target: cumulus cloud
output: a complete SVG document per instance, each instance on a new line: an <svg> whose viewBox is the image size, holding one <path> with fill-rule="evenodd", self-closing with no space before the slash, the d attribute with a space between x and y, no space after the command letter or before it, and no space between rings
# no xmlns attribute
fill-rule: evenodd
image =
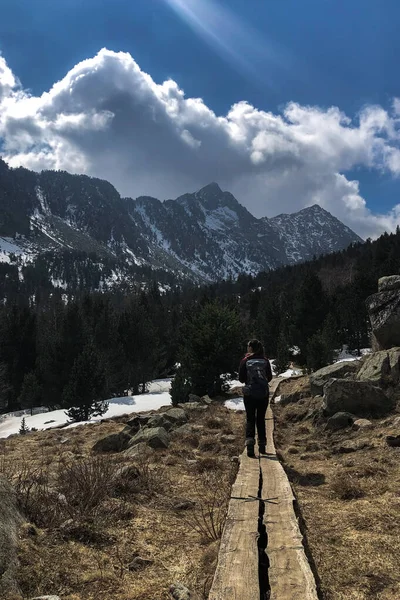
<svg viewBox="0 0 400 600"><path fill-rule="evenodd" d="M159 84L142 71L130 54L103 49L95 57L82 61L48 91L36 98L23 90L17 79L0 55L0 134L3 157L13 166L21 165L37 170L48 168L87 173L110 180L123 195L152 195L162 199L193 191L213 180L230 191L254 214L260 216L291 212L318 202L364 237L377 235L384 230L393 230L400 221L400 204L382 215L371 212L361 194L358 181L346 179L346 173L359 166L398 176L400 172L400 100L395 99L389 112L378 106L364 107L354 122L336 107L325 109L290 102L280 115L260 110L243 101L234 105L226 115L218 116L199 98L187 98L177 83L171 80Z"/></svg>

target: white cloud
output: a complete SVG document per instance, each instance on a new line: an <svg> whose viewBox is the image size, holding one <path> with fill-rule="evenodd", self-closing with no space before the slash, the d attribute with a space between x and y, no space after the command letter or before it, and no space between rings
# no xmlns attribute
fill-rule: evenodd
<svg viewBox="0 0 400 600"><path fill-rule="evenodd" d="M245 102L234 104L226 116L217 116L201 99L187 98L176 82L170 80L158 85L142 70L128 53L116 53L103 49L94 57L78 64L60 81L40 97L34 97L23 91L17 79L0 55L0 135L5 159L13 166L22 165L36 170L51 168L82 172L109 179L123 195L135 196L143 194L166 198L197 189L213 180L233 192L241 203L258 216L294 211L318 202L363 236L375 236L385 229L393 230L400 221L400 205L383 215L373 214L360 194L358 182L347 179L345 173L359 166L396 175L400 174L399 122L400 100L394 99L391 112L377 106L364 107L356 120L352 121L336 107L325 109L289 103L281 114L262 111Z"/></svg>

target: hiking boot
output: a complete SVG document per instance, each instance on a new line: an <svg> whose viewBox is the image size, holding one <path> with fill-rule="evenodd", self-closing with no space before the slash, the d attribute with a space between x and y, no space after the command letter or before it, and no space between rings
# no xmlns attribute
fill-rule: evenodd
<svg viewBox="0 0 400 600"><path fill-rule="evenodd" d="M247 445L247 456L250 457L255 457L254 446L255 445Z"/></svg>
<svg viewBox="0 0 400 600"><path fill-rule="evenodd" d="M259 453L262 454L266 454L266 448L265 444L259 444Z"/></svg>

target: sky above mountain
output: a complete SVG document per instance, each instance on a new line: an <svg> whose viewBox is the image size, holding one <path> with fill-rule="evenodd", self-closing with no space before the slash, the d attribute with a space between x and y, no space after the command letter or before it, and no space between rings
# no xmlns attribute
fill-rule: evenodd
<svg viewBox="0 0 400 600"><path fill-rule="evenodd" d="M229 191L256 216L272 216L318 203L364 237L375 236L385 230L393 230L400 221L400 83L398 75L400 4L395 0L203 0L85 0L2 0L0 27L0 153L10 165L35 169L63 169L109 179L124 196L152 195L164 199L196 190L213 180Z"/></svg>

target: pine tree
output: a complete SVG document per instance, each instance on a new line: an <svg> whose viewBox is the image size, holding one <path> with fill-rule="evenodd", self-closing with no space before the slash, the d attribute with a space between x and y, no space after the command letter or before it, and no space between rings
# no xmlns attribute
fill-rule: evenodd
<svg viewBox="0 0 400 600"><path fill-rule="evenodd" d="M285 335L282 331L279 337L277 347L277 352L275 361L274 365L276 374L284 373L289 367L290 361L290 357L289 346Z"/></svg>
<svg viewBox="0 0 400 600"><path fill-rule="evenodd" d="M172 404L175 406L180 403L185 403L188 401L192 386L188 377L180 366L177 371L175 376L172 382L170 392Z"/></svg>
<svg viewBox="0 0 400 600"><path fill-rule="evenodd" d="M38 381L35 373L32 371L25 375L22 386L21 392L19 396L18 401L22 409L29 408L32 412L34 407L40 406L41 402L42 394L42 388Z"/></svg>
<svg viewBox="0 0 400 600"><path fill-rule="evenodd" d="M20 434L23 435L27 434L30 430L28 426L26 424L25 417L23 417L21 421L21 423L19 431Z"/></svg>
<svg viewBox="0 0 400 600"><path fill-rule="evenodd" d="M331 356L331 352L327 346L325 341L322 335L318 332L311 336L308 342L306 349L307 363L307 367L309 371L315 371L329 364Z"/></svg>
<svg viewBox="0 0 400 600"><path fill-rule="evenodd" d="M70 409L65 413L74 421L86 421L95 416L99 416L105 413L108 408L108 404L105 400L108 394L104 369L99 357L98 352L92 344L88 343L83 349L81 353L76 359L72 369L69 382L64 390L63 397L64 404Z"/></svg>
<svg viewBox="0 0 400 600"><path fill-rule="evenodd" d="M178 357L184 371L192 383L192 391L200 396L206 394L213 396L221 392L223 381L222 375L228 373L233 375L237 368L241 352L242 334L242 329L239 317L235 310L222 305L216 302L212 302L205 305L194 315L186 319L181 330L181 345Z"/></svg>

